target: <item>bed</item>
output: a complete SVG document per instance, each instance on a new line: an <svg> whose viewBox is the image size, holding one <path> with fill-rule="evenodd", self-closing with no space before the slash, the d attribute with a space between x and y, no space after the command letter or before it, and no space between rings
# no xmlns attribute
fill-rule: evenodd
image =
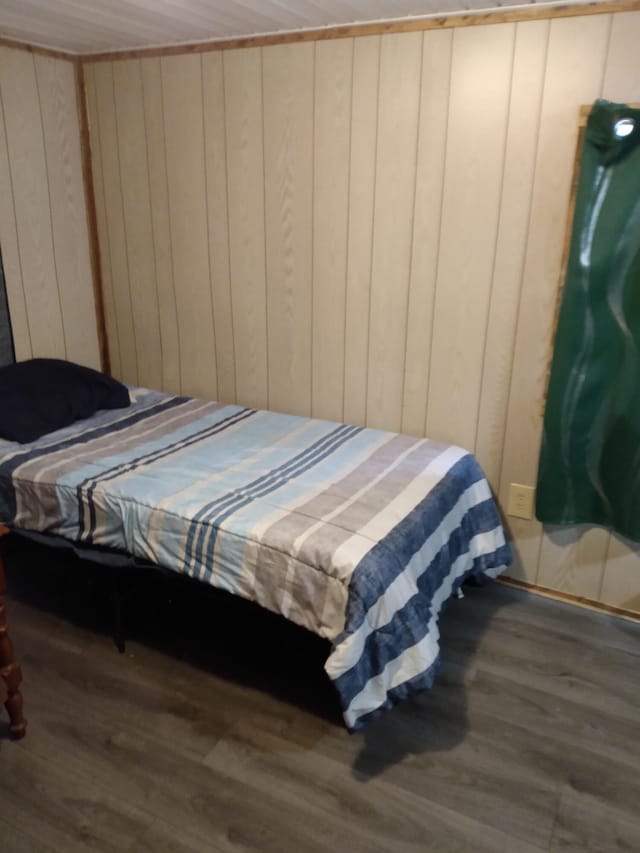
<svg viewBox="0 0 640 853"><path fill-rule="evenodd" d="M482 581L496 577L509 564L511 555L487 481L474 457L461 448L398 434L129 387L130 405L101 410L28 441L0 440L0 521L15 530L33 531L129 555L247 598L327 639L332 644L325 668L339 695L345 726L355 731L383 709L431 685L440 661L438 619L443 604L470 578Z"/></svg>

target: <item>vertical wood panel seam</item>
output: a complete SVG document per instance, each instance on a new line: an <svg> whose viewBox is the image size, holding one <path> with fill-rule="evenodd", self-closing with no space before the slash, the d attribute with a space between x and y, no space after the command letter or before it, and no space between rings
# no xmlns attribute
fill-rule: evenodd
<svg viewBox="0 0 640 853"><path fill-rule="evenodd" d="M181 394L183 387L182 362L182 352L181 335L178 311L178 303L176 290L175 269L175 265L173 249L173 238L171 212L171 206L168 161L166 126L164 85L162 60L160 58L159 63L159 70L161 111L164 160L164 169L166 185L168 215L169 237L169 243L171 262L172 287L174 298L174 305L178 346L178 373Z"/></svg>
<svg viewBox="0 0 640 853"><path fill-rule="evenodd" d="M538 539L537 555L535 563L536 569L535 575L537 579L533 582L537 582L540 572L540 563L542 555L544 536L544 529L543 527L539 534Z"/></svg>
<svg viewBox="0 0 640 853"><path fill-rule="evenodd" d="M373 261L375 230L375 218L377 186L379 129L380 111L380 97L382 54L382 39L378 35L378 67L376 95L376 136L374 150L373 188L371 218L371 240L369 266L369 279L368 283L369 291L367 329L367 355L365 369L365 405L364 416L365 426L368 422L369 389L370 349L371 338L372 292Z"/></svg>
<svg viewBox="0 0 640 853"><path fill-rule="evenodd" d="M216 401L219 397L221 384L219 373L220 367L217 356L216 345L215 317L211 255L211 239L208 192L207 138L205 116L205 111L203 53L199 55L201 96L202 128L204 172L205 215L206 219L208 271L209 276L208 285L211 319L211 328L213 340L213 354L215 361L216 385Z"/></svg>
<svg viewBox="0 0 640 853"><path fill-rule="evenodd" d="M313 68L312 91L311 124L311 227L310 244L311 266L309 303L309 353L310 359L309 382L309 404L308 411L310 416L314 416L314 399L313 395L314 387L314 310L315 288L315 178L316 152L316 109L317 99L316 95L317 75L317 52L316 48L317 42L313 42Z"/></svg>
<svg viewBox="0 0 640 853"><path fill-rule="evenodd" d="M497 253L503 211L508 138L512 113L512 103L517 31L516 25L513 25L513 31L511 57L511 69L507 100L507 112L504 131L499 196L491 269L490 285L487 300L483 348L480 375L480 389L476 417L476 425L474 443L474 453L476 452L482 404L482 390L485 384L485 374L488 336L492 302L494 295Z"/></svg>
<svg viewBox="0 0 640 853"><path fill-rule="evenodd" d="M2 99L0 90L0 106L2 110L8 173L11 196L17 252L17 258L20 271L20 286L25 312L25 318L29 340L29 348L33 358L33 346L25 288L24 287L24 276L22 264L22 256L20 248L20 240L17 214L15 204L15 192L9 147L6 117L3 98Z"/></svg>
<svg viewBox="0 0 640 853"><path fill-rule="evenodd" d="M600 97L602 97L608 64L608 61L611 45L613 26L613 15L609 14L608 19L609 26L607 36L607 43L604 54L602 73L599 90Z"/></svg>
<svg viewBox="0 0 640 853"><path fill-rule="evenodd" d="M123 188L122 183L122 172L120 154L120 140L117 109L117 102L115 88L115 81L114 66L111 62L111 85L113 101L116 142L116 152L118 176L118 182L120 193L120 201L123 223L124 245L126 263L129 300L129 308L131 313L132 323L132 330L134 341L134 349L136 364L136 385L139 379L138 344L135 325L135 314L133 310L133 302L131 290L131 280L129 250L129 241L127 235L127 221L125 209Z"/></svg>
<svg viewBox="0 0 640 853"><path fill-rule="evenodd" d="M448 84L446 107L447 118L444 132L442 166L440 186L440 208L438 226L437 248L434 273L434 281L432 297L427 384L425 391L425 415L423 433L427 437L427 426L429 414L429 403L431 388L431 374L432 370L435 322L442 240L442 229L445 193L447 154L451 108L451 89L453 70L455 39L455 30L450 40Z"/></svg>
<svg viewBox="0 0 640 853"><path fill-rule="evenodd" d="M122 371L121 357L122 351L120 332L116 306L116 302L115 293L113 285L113 258L111 248L112 243L110 235L108 217L106 207L106 200L104 172L103 149L100 113L98 102L97 89L94 76L95 99L96 109L96 130L100 147L100 169L102 188L102 201L105 230L105 234L107 245L107 252L112 273L110 282L113 308L113 317L118 345L118 351Z"/></svg>
<svg viewBox="0 0 640 853"><path fill-rule="evenodd" d="M46 139L43 113L42 110L42 100L35 55L31 53L31 58L33 67L38 103L38 109L40 120L41 134L43 149L43 155L47 188L47 194L49 214L49 227L53 259L53 270L55 277L62 332L63 343L65 358L67 358L67 336L60 287L53 221L54 217L51 196L49 172L48 151Z"/></svg>
<svg viewBox="0 0 640 853"><path fill-rule="evenodd" d="M265 109L264 86L264 47L260 47L260 76L262 147L262 173L263 215L263 255L265 290L265 352L266 374L266 408L269 409L269 394L270 388L269 365L269 303L268 280L267 247L267 230L266 171L265 142Z"/></svg>
<svg viewBox="0 0 640 853"><path fill-rule="evenodd" d="M110 375L111 368L104 299L104 283L101 270L101 252L98 229L95 184L92 163L91 136L89 127L86 83L83 64L79 61L74 63L74 79L80 139L82 166L82 172L90 267L92 280L96 318L96 326L101 370Z"/></svg>
<svg viewBox="0 0 640 853"><path fill-rule="evenodd" d="M605 578L609 561L609 557L614 536L614 531L610 526L608 529L608 537L606 547L604 553L605 554L598 588L598 596L597 600L601 602L603 598Z"/></svg>
<svg viewBox="0 0 640 853"><path fill-rule="evenodd" d="M502 444L502 451L498 481L498 486L500 490L504 469L504 463L511 396L513 387L513 367L520 323L525 272L527 261L529 238L531 227L538 170L538 159L542 120L542 113L548 77L548 64L551 27L548 23L544 62L544 77L540 91L540 96L538 104L538 115L536 139L534 153L534 167L531 182L531 190L526 232L527 236L527 242L524 249L520 273L520 286L518 295L516 319L510 362L511 370L505 422L503 431ZM542 550L543 534L542 528L538 534L538 545L535 563L535 582L537 581L540 571L540 562ZM516 35L520 25L516 23Z"/></svg>
<svg viewBox="0 0 640 853"><path fill-rule="evenodd" d="M415 225L417 197L417 185L418 173L423 93L422 91L424 63L425 36L422 32L420 54L418 99L418 106L416 124L415 162L413 186L413 201L412 208L407 291L405 317L404 352L402 378L402 392L400 398L400 416L399 421L401 430L404 419L407 363L407 353L409 337L409 316L411 297L411 285L413 273L414 257Z"/></svg>
<svg viewBox="0 0 640 853"><path fill-rule="evenodd" d="M149 205L149 212L154 278L154 291L156 299L158 334L158 338L160 347L160 377L164 378L164 362L165 358L162 331L162 326L160 318L160 301L158 289L158 278L157 257L155 231L153 223L151 182L148 133L146 116L147 116L144 85L144 76L142 72L142 61L137 59L137 65L140 81L142 100L142 120L145 138L146 168L147 181Z"/></svg>
<svg viewBox="0 0 640 853"><path fill-rule="evenodd" d="M548 60L550 37L550 27L547 23L547 34L544 61L544 79L542 83L537 110L538 116L536 138L533 155L534 159L534 167L531 182L531 189L526 230L527 239L522 257L520 273L520 284L516 309L516 323L512 343L511 356L509 361L511 368L509 386L509 391L507 397L507 416L504 424L501 444L502 451L498 477L498 488L501 484L504 470L504 462L508 421L508 414L510 406L513 381L513 368L520 321L525 271L528 251L529 236L531 232L531 225L538 168L538 158L541 130L541 121L548 71ZM516 24L516 36L520 25Z"/></svg>
<svg viewBox="0 0 640 853"><path fill-rule="evenodd" d="M342 365L343 369L342 402L342 422L345 418L345 397L347 385L346 373L347 369L347 316L348 294L350 238L351 204L351 173L352 151L354 73L355 55L355 39L351 39L351 72L350 77L348 149L347 198L345 251L344 286L343 315L343 352Z"/></svg>
<svg viewBox="0 0 640 853"><path fill-rule="evenodd" d="M233 291L232 284L233 276L232 269L231 234L229 207L229 177L228 154L227 117L225 65L225 53L221 58L222 82L222 94L224 149L225 197L227 228L227 245L229 272L228 281L231 328L231 336L233 359L234 391L234 402L237 402L237 370L236 347L235 324L233 306Z"/></svg>

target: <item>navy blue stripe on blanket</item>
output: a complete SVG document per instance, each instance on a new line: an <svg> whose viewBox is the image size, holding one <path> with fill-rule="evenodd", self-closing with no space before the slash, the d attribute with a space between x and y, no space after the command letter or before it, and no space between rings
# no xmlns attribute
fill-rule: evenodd
<svg viewBox="0 0 640 853"><path fill-rule="evenodd" d="M120 420L78 433L52 444L47 444L43 446L31 447L0 463L0 508L6 521L12 520L15 516L17 508L16 504L15 491L12 480L13 474L18 467L34 459L72 447L77 444L86 444L91 441L126 429L131 426L157 414L170 410L190 401L189 397L177 396L166 399L147 409L134 411L131 415Z"/></svg>
<svg viewBox="0 0 640 853"><path fill-rule="evenodd" d="M96 526L96 511L94 499L95 490L99 485L144 466L165 458L205 439L222 432L228 428L256 414L256 410L244 408L227 417L169 445L163 446L126 462L118 464L94 477L88 478L77 486L78 502L80 511L79 530L79 539L88 544L92 544ZM89 527L85 534L85 510L89 511Z"/></svg>
<svg viewBox="0 0 640 853"><path fill-rule="evenodd" d="M489 499L470 508L459 525L417 580L417 591L392 618L390 622L367 636L360 658L352 668L334 680L345 711L352 700L366 685L369 680L382 672L388 663L422 640L429 631L429 622L432 615L430 605L436 593L450 574L452 564L468 551L470 539L474 536L494 530L499 523L493 500ZM506 544L495 551L475 557L472 566L458 579L454 581L453 592L470 576L481 574L487 569L507 564L510 560L510 548ZM339 644L352 632L347 619L347 631L335 642ZM362 602L357 602L356 609L362 608ZM357 617L358 624L362 621L358 612Z"/></svg>
<svg viewBox="0 0 640 853"><path fill-rule="evenodd" d="M353 733L363 728L368 722L382 714L382 712L409 698L423 691L432 687L441 665L441 656L440 651L431 666L411 679L387 690L384 702L373 710L359 717L353 724L347 727L349 732Z"/></svg>
<svg viewBox="0 0 640 853"><path fill-rule="evenodd" d="M382 712L407 699L420 693L424 690L432 687L442 662L441 653L438 646L438 653L431 665L413 677L391 688L386 690L385 701L369 712L357 718L353 724L348 726L348 731L352 733L361 729L370 721L382 714ZM510 545L505 544L492 553L478 557L474 562L474 566L461 577L454 582L451 595L445 604L449 603L465 581L471 578L475 578L480 582L487 581L484 571L489 568L495 568L503 565L507 565L511 562L512 556ZM348 706L343 705L343 711Z"/></svg>
<svg viewBox="0 0 640 853"><path fill-rule="evenodd" d="M207 504L195 514L189 529L185 548L187 556L187 569L190 573L206 559L206 565L211 567L219 527L228 517L253 501L274 491L321 462L354 436L362 432L362 428L340 424L333 430L284 463L239 489L234 490ZM204 555L204 547L208 531L211 535Z"/></svg>
<svg viewBox="0 0 640 853"><path fill-rule="evenodd" d="M484 479L484 475L475 459L467 454L455 463L443 478L431 490L403 519L362 558L352 575L349 586L349 603L346 624L351 632L355 631L364 619L368 610L386 591L395 578L404 572L405 568L413 556L440 524L442 520L456 505L466 490L476 483ZM466 525L468 534L473 535L473 531ZM494 527L500 523L496 514Z"/></svg>

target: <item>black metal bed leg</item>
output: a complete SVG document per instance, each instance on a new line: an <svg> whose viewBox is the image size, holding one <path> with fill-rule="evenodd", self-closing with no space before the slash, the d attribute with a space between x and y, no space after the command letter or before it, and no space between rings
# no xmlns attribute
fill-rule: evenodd
<svg viewBox="0 0 640 853"><path fill-rule="evenodd" d="M115 570L113 574L112 594L113 598L113 638L116 646L120 654L124 654L126 649L125 623L124 612L122 577L123 573L121 570Z"/></svg>

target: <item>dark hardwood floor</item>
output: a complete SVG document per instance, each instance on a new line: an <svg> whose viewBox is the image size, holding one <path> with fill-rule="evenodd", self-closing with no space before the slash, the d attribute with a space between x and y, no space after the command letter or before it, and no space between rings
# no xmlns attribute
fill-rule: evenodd
<svg viewBox="0 0 640 853"><path fill-rule="evenodd" d="M444 662L434 689L398 707L352 737L343 729L333 691L321 668L328 649L323 641L251 605L193 583L140 571L127 577L127 653L119 655L110 636L112 613L110 571L30 546L11 543L7 563L10 630L24 674L23 690L29 727L25 741L11 742L5 718L0 724L0 850L5 851L286 851L508 851L640 851L640 626L496 585L467 591L465 600L451 602L442 620Z"/></svg>

